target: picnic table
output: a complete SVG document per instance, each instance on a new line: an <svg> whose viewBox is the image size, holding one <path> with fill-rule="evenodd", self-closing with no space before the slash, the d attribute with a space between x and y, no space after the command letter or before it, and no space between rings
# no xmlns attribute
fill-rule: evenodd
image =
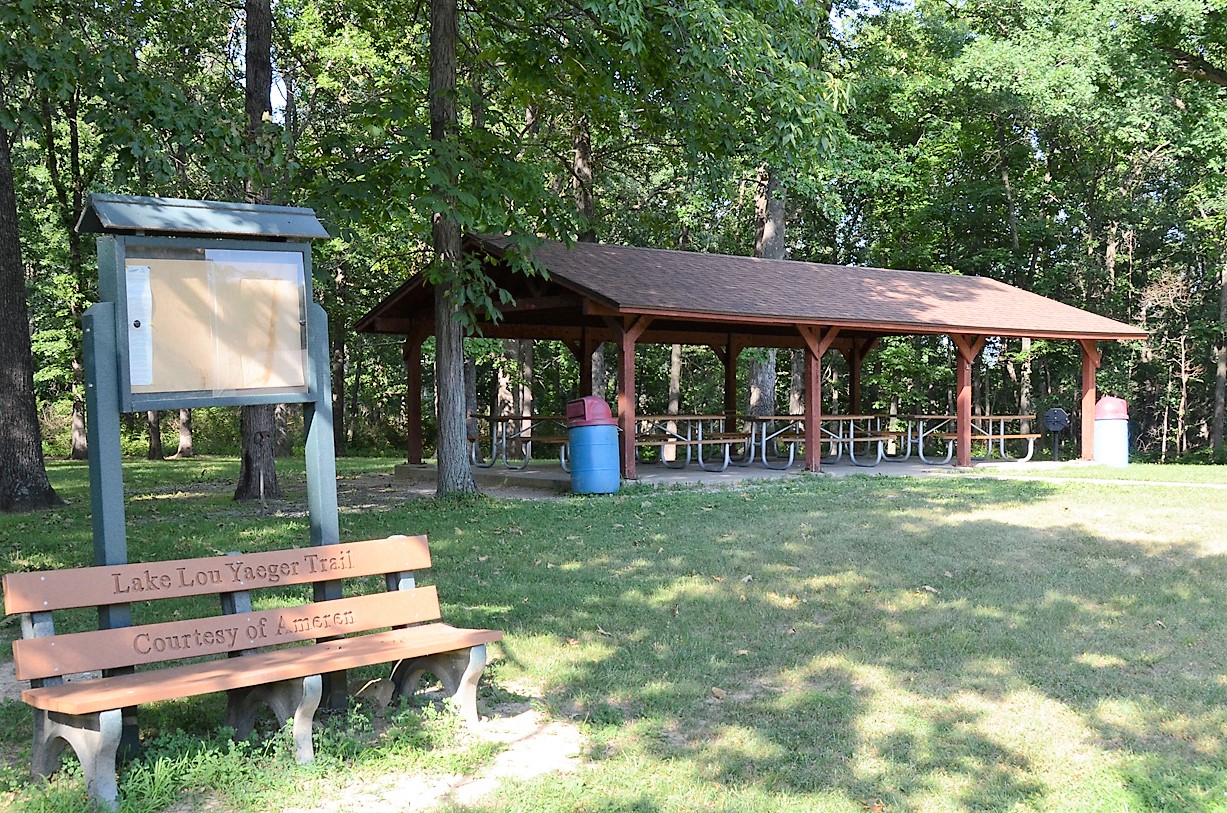
<svg viewBox="0 0 1227 813"><path fill-rule="evenodd" d="M988 459L995 446L1002 460L1014 462L1025 462L1031 458L1034 452L1034 441L1042 436L1038 433L1022 432L1023 427L1035 421L1037 416L1033 415L1005 415L971 416L971 439L973 443L982 442L986 445L985 454L973 457L976 461ZM893 459L904 460L915 450L921 461L927 464L943 465L949 463L953 457L955 444L957 440L957 416L945 414L926 415L918 414L904 416L906 424L903 455ZM1008 441L1026 441L1026 452L1021 456L1011 456L1007 450ZM935 440L939 451L944 444L946 453L939 458L930 459L925 452L927 444L931 449Z"/></svg>
<svg viewBox="0 0 1227 813"><path fill-rule="evenodd" d="M884 428L885 416L877 414L824 415L820 419L820 446L825 445L831 450L829 455L821 459L822 463L831 464L840 461L846 451L851 462L859 466L875 466L885 458L884 445L893 438ZM743 416L751 429L751 459L757 459L766 468L785 469L793 465L797 445L804 443L804 415L769 415L765 416ZM771 456L772 446L787 446L787 458L772 463ZM869 453L863 451L858 458L857 445L863 445Z"/></svg>
<svg viewBox="0 0 1227 813"><path fill-rule="evenodd" d="M684 414L636 415L636 448L655 446L661 450L661 463L670 468L683 468L695 458L703 471L719 472L726 470L733 460L731 448L739 444L745 446L739 465L746 465L752 458L752 446L750 433L726 430L727 415L721 414L688 415ZM718 456L714 462L709 462L705 455L705 448L718 447ZM666 450L672 450L674 459L668 460ZM678 464L679 456L684 450L685 458Z"/></svg>
<svg viewBox="0 0 1227 813"><path fill-rule="evenodd" d="M528 467L533 455L533 444L558 446L560 463L564 471L568 470L567 456L568 450L567 420L565 416L553 415L503 415L471 414L470 419L474 425L470 432L470 459L473 465L483 468L490 468L500 461L509 469L518 470ZM480 427L483 420L487 425L487 432L481 433ZM519 443L519 454L513 452ZM483 449L483 440L488 454Z"/></svg>

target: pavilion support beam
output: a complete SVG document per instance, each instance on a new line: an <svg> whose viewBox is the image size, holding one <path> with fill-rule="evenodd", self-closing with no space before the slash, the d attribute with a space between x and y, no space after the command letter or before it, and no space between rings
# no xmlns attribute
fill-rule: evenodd
<svg viewBox="0 0 1227 813"><path fill-rule="evenodd" d="M805 408L804 424L805 430L805 467L808 472L819 472L821 467L821 397L822 357L831 346L839 332L839 328L833 327L823 330L817 327L805 325L797 325L805 344L805 392L804 396Z"/></svg>
<svg viewBox="0 0 1227 813"><path fill-rule="evenodd" d="M848 411L852 414L862 414L862 372L864 359L868 353L877 342L877 337L871 337L867 339L852 339L850 344L845 348L841 349L849 368L850 387Z"/></svg>
<svg viewBox="0 0 1227 813"><path fill-rule="evenodd" d="M1084 339L1079 341L1082 349L1082 387L1081 410L1081 460L1090 461L1094 460L1094 415L1097 396L1096 374L1101 362L1101 353L1095 341Z"/></svg>
<svg viewBox="0 0 1227 813"><path fill-rule="evenodd" d="M618 370L618 422L620 429L621 476L625 480L637 479L635 456L636 430L635 347L637 340L652 321L650 316L625 317L618 323L620 356Z"/></svg>
<svg viewBox="0 0 1227 813"><path fill-rule="evenodd" d="M985 337L960 334L949 334L957 349L956 372L956 435L956 464L960 467L970 467L971 461L972 371L975 359L985 344Z"/></svg>
<svg viewBox="0 0 1227 813"><path fill-rule="evenodd" d="M737 367L740 354L745 346L738 336L729 334L724 348L712 347L722 362L724 369L724 400L725 432L735 432L735 426L737 415L738 394L737 377Z"/></svg>
<svg viewBox="0 0 1227 813"><path fill-rule="evenodd" d="M426 333L419 329L413 329L404 341L402 351L405 365L407 386L405 406L407 437L407 463L419 465L423 462L423 447L422 392L423 372L422 347Z"/></svg>

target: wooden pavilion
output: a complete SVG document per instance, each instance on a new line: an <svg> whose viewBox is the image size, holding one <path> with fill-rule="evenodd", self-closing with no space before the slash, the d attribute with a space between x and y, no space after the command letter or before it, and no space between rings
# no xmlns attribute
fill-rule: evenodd
<svg viewBox="0 0 1227 813"><path fill-rule="evenodd" d="M806 468L819 471L822 359L829 349L845 355L850 372L850 405L858 409L862 360L882 335L947 335L957 350L956 461L961 466L971 465L972 364L989 336L1077 341L1082 352L1082 458L1091 459L1099 342L1146 339L1145 331L988 278L584 243L542 242L532 254L548 276L527 276L510 270L507 237L467 237L463 251L481 256L491 278L515 300L501 308L501 321L480 323L483 335L494 338L560 340L580 360L580 393L591 393L593 351L604 341L620 347L617 378L622 477L635 480L635 346L639 343L710 345L725 368L725 415L736 416L738 355L747 346L805 350L805 430ZM433 285L415 276L358 321L358 331L403 335L409 394L407 412L409 463L422 462L421 343L433 333Z"/></svg>

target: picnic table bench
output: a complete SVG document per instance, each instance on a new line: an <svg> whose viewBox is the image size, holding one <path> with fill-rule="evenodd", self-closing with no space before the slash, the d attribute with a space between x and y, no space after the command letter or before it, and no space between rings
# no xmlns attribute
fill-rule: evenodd
<svg viewBox="0 0 1227 813"><path fill-rule="evenodd" d="M258 709L266 703L283 726L291 718L295 755L300 764L313 761L312 720L321 699L323 674L383 663L395 663L390 675L399 696L413 695L425 672L437 677L467 723L477 723L476 686L486 662L486 644L502 639L499 631L457 628L436 621L441 615L435 586L416 587L413 572L431 565L425 536L394 536L380 540L193 559L6 574L3 583L6 614L21 613L23 638L12 645L17 679L31 681L21 698L34 709L33 773L46 777L58 769L63 748L71 746L81 761L89 796L107 810L118 809L116 759L121 737L123 708L222 691L229 693L226 723L240 739L252 733ZM67 609L209 595L218 594L222 612L203 617L57 635L52 614ZM254 611L250 591L383 575L385 591Z"/></svg>
<svg viewBox="0 0 1227 813"><path fill-rule="evenodd" d="M721 472L727 469L732 461L731 448L735 445L747 446L744 461L748 463L751 456L748 446L751 437L749 433L712 430L704 431L705 424L719 426L725 424L726 416L722 414L706 415L666 414L636 416L640 428L635 441L636 449L651 446L659 447L661 451L661 462L669 468L682 468L690 462L694 448L701 470L712 472ZM671 462L665 459L664 452L667 448L685 452L685 458L679 465L677 457ZM712 463L705 456L705 447L716 447L718 456Z"/></svg>

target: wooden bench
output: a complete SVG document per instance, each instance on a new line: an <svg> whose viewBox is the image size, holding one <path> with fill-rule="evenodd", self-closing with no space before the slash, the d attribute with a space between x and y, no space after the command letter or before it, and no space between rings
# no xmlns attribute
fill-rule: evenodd
<svg viewBox="0 0 1227 813"><path fill-rule="evenodd" d="M300 764L313 761L312 720L322 695L322 674L390 662L397 695L412 695L425 672L437 677L467 723L477 723L476 686L486 662L486 644L502 639L499 631L457 628L435 621L441 616L434 586L415 587L413 571L431 566L426 537L393 536L386 539L316 547L159 562L7 574L2 578L6 614L22 613L23 639L12 644L17 678L32 682L21 698L34 709L33 773L46 777L58 769L63 748L70 744L81 762L90 797L110 811L118 807L116 759L121 737L123 708L222 691L229 693L226 723L240 739L252 733L258 709L266 703L282 725L292 718L295 755ZM204 617L56 635L53 614L66 609L211 595L220 595L222 612ZM254 612L251 591L383 575L384 591ZM262 595L274 603L285 598L266 591ZM164 616L179 609L159 603Z"/></svg>

